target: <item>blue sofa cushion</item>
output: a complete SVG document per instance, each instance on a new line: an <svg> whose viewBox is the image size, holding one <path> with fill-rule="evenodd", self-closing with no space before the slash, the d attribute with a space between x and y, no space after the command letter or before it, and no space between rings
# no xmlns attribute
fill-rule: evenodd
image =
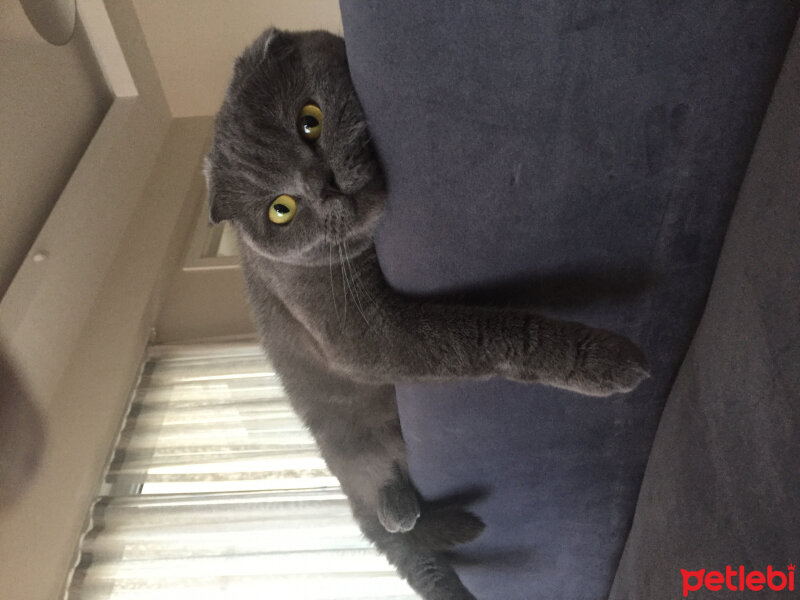
<svg viewBox="0 0 800 600"><path fill-rule="evenodd" d="M726 0L698 3L653 3L636 0L566 2L555 0L495 2L340 0L351 72L387 175L390 202L376 241L382 267L390 283L401 293L426 296L480 291L483 300L525 302L545 313L624 333L645 348L654 376L630 395L598 400L540 386L497 380L397 387L413 480L426 497L437 498L476 489L486 493L473 507L487 522L486 534L461 551L460 575L479 598L596 600L607 596L630 526L644 470L662 408L701 315L726 227L797 14L795 5L785 2Z"/></svg>

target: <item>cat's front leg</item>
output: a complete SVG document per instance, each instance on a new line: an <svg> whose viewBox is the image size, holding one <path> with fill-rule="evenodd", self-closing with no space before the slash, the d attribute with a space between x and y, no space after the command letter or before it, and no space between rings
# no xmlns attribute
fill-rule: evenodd
<svg viewBox="0 0 800 600"><path fill-rule="evenodd" d="M371 318L352 322L348 328L332 332L325 342L332 363L356 378L392 383L465 379L483 379L500 376L519 381L540 383L593 396L605 396L634 389L649 373L644 355L636 345L623 336L577 323L556 320L523 311L417 302L400 298L385 298L366 315Z"/></svg>
<svg viewBox="0 0 800 600"><path fill-rule="evenodd" d="M577 323L547 319L536 325L537 332L528 331L541 347L542 351L527 354L522 361L509 364L504 376L521 381L537 381L590 396L605 396L632 391L650 374L644 353L632 342L623 336Z"/></svg>

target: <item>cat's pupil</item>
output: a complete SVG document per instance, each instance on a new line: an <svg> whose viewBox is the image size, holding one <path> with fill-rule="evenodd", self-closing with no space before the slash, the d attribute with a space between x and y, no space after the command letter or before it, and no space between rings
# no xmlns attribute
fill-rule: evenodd
<svg viewBox="0 0 800 600"><path fill-rule="evenodd" d="M273 205L273 207L276 213L280 216L282 216L288 213L289 213L289 209L287 206L278 203L278 204Z"/></svg>
<svg viewBox="0 0 800 600"><path fill-rule="evenodd" d="M316 128L319 124L318 120L312 116L308 115L302 116L302 122L303 130L308 134L312 129Z"/></svg>

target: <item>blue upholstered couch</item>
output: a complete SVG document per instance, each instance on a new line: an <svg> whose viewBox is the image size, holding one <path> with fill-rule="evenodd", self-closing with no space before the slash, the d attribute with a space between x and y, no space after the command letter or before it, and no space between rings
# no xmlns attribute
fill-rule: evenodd
<svg viewBox="0 0 800 600"><path fill-rule="evenodd" d="M413 479L427 498L477 491L474 508L488 523L486 534L459 553L461 577L480 599L516 600L664 600L682 597L681 569L764 568L800 560L799 498L800 382L800 208L797 93L770 131L761 168L769 174L746 187L730 220L797 19L798 3L779 0L717 0L676 2L535 0L502 2L341 0L350 68L388 178L390 204L377 238L382 268L393 287L411 295L471 294L479 301L526 303L544 312L624 333L645 348L654 375L632 394L598 399L500 380L403 387L398 390Z"/></svg>

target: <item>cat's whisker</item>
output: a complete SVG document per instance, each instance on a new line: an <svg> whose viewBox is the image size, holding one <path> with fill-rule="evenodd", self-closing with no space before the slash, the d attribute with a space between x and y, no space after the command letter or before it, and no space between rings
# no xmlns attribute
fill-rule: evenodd
<svg viewBox="0 0 800 600"><path fill-rule="evenodd" d="M343 322L346 322L347 310L347 280L341 246L337 243L337 250L339 254L340 261L340 265L342 276L343 297L344 313Z"/></svg>
<svg viewBox="0 0 800 600"><path fill-rule="evenodd" d="M339 246L342 250L342 262L343 274L347 289L350 293L356 307L361 313L363 318L363 312L361 309L358 298L352 284L351 279L348 275L349 271L349 263L347 259L346 252L343 246Z"/></svg>
<svg viewBox="0 0 800 600"><path fill-rule="evenodd" d="M350 287L354 302L358 310L368 327L372 328L372 326L365 314L359 298L357 294L359 290L357 276L350 260L347 250L346 241L342 240L342 245L344 252L346 267L350 272L352 285ZM363 286L361 288L363 291Z"/></svg>
<svg viewBox="0 0 800 600"><path fill-rule="evenodd" d="M346 241L343 241L344 250L350 270L352 282L357 289L365 298L375 304L376 301L366 288L361 279L361 278L356 270L353 266L349 255Z"/></svg>
<svg viewBox="0 0 800 600"><path fill-rule="evenodd" d="M331 295L335 313L338 321L339 317L338 307L336 301L336 296L334 286L333 275L332 256L333 244L328 235L326 230L326 240L329 246L329 273L330 279Z"/></svg>
<svg viewBox="0 0 800 600"><path fill-rule="evenodd" d="M380 314L380 305L378 302L368 291L358 275L357 271L354 269L347 253L347 249L346 242L343 242L345 247L345 254L348 258L348 263L352 271L352 279L357 285L362 294L373 304L373 314L375 314L376 309ZM373 324L364 317L365 323L367 324L371 331L375 332L385 339L387 339L384 333L374 327ZM363 310L361 315L364 316Z"/></svg>
<svg viewBox="0 0 800 600"><path fill-rule="evenodd" d="M358 291L355 285L352 266L347 253L346 243L343 239L340 245L340 254L342 258L343 273L347 287L353 299L355 305L365 322L369 326L369 322L366 317L361 304L357 293Z"/></svg>
<svg viewBox="0 0 800 600"><path fill-rule="evenodd" d="M367 289L363 283L361 279L354 270L353 277L356 283L363 296L373 304L377 304L377 301L375 299Z"/></svg>

